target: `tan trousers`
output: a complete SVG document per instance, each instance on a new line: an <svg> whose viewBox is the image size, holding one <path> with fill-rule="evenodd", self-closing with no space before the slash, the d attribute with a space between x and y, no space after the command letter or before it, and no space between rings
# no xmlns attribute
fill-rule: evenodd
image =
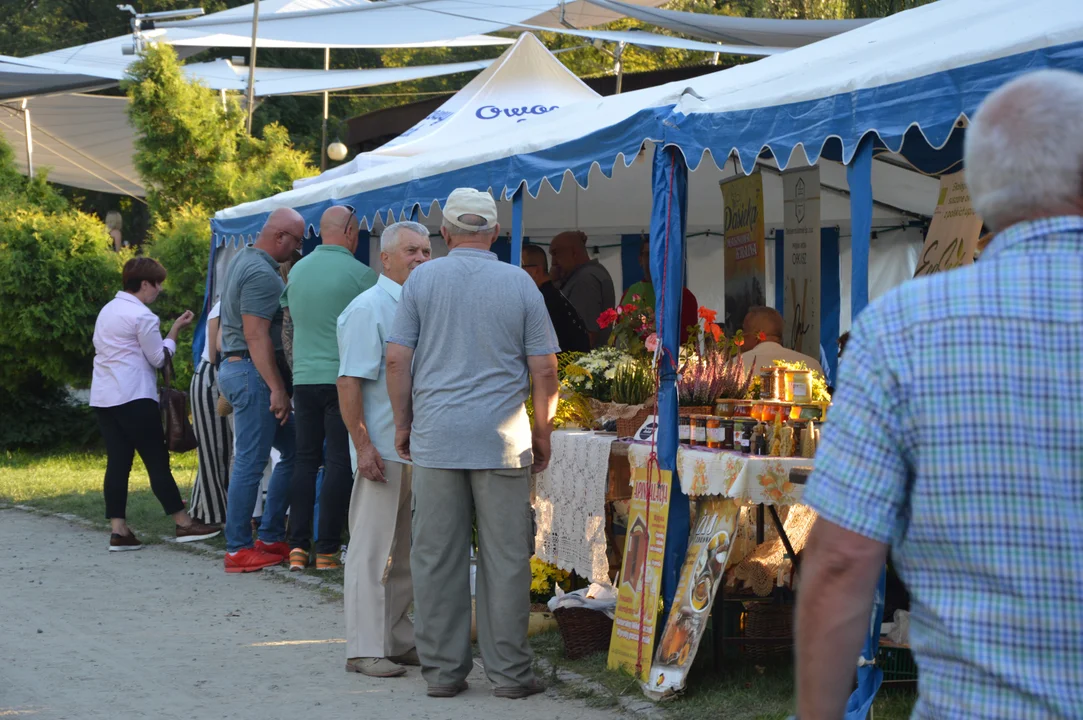
<svg viewBox="0 0 1083 720"><path fill-rule="evenodd" d="M347 657L392 657L404 654L415 647L413 625L407 614L413 595L410 564L411 466L385 459L385 484L355 476L349 511L350 539L345 562L344 599L346 622Z"/></svg>
<svg viewBox="0 0 1083 720"><path fill-rule="evenodd" d="M529 468L498 470L445 470L413 466L414 505L411 562L414 580L417 651L421 659L423 677L430 686L447 686L467 678L472 666L471 638L470 553L472 517L476 513L479 545L476 581L478 643L488 679L496 687L524 686L534 680L533 655L527 640L531 575L529 562L534 546L529 499Z"/></svg>

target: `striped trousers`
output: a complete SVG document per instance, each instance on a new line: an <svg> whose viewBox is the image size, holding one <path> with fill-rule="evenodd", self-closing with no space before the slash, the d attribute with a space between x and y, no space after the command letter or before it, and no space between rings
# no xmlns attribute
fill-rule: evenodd
<svg viewBox="0 0 1083 720"><path fill-rule="evenodd" d="M192 517L209 524L223 524L226 519L226 502L233 447L233 435L227 419L216 414L219 394L217 383L217 368L210 362L201 362L191 382L189 396L193 419L193 424L198 443L198 471L192 490L189 513Z"/></svg>

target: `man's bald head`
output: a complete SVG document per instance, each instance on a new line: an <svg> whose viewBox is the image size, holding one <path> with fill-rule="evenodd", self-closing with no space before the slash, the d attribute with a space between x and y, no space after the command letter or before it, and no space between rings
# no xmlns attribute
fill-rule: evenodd
<svg viewBox="0 0 1083 720"><path fill-rule="evenodd" d="M552 262L551 274L555 280L562 280L566 278L577 268L591 260L586 248L587 242L587 235L580 231L565 231L555 236L550 243L550 254Z"/></svg>
<svg viewBox="0 0 1083 720"><path fill-rule="evenodd" d="M1077 123L1065 120L1083 116L1083 74L1060 70L1043 70L1021 76L990 94L981 105L966 132L964 158L967 182L973 205L988 226L998 232L1018 222L1054 216L1083 214L1083 138Z"/></svg>
<svg viewBox="0 0 1083 720"><path fill-rule="evenodd" d="M303 218L297 211L290 208L280 208L273 211L268 218L256 239L255 247L265 251L276 261L280 263L288 260L293 253L300 250L305 230L305 224Z"/></svg>
<svg viewBox="0 0 1083 720"><path fill-rule="evenodd" d="M320 224L320 234L323 244L344 247L352 253L356 251L358 239L359 221L355 214L350 208L343 206L332 206L326 210L321 217Z"/></svg>
<svg viewBox="0 0 1083 720"><path fill-rule="evenodd" d="M742 327L746 342L745 350L751 350L759 341L759 335L761 331L765 336L765 341L780 343L784 330L784 321L782 315L775 309L763 306L756 306L749 309L744 319Z"/></svg>

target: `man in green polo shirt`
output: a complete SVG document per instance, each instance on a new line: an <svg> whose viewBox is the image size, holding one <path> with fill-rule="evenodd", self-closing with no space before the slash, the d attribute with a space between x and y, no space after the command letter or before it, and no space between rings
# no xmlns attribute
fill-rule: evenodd
<svg viewBox="0 0 1083 720"><path fill-rule="evenodd" d="M349 504L352 482L349 435L340 413L336 384L339 365L337 337L337 317L355 297L375 285L378 275L353 256L358 244L359 222L351 207L335 206L325 211L320 220L321 244L292 268L280 304L289 309L294 329L293 344L294 401L297 448L290 498L289 544L291 570L301 570L308 565L316 492L316 479L322 459L324 467L316 548L316 568L322 571L339 567L336 557Z"/></svg>

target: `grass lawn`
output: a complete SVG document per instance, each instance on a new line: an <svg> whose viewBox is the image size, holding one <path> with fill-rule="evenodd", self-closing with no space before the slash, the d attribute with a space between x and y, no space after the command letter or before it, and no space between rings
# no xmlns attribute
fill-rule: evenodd
<svg viewBox="0 0 1083 720"><path fill-rule="evenodd" d="M72 514L90 520L103 531L103 550L107 543L109 523L106 519L102 489L106 460L104 452L90 452L59 454L39 454L9 452L0 455L0 503L21 504L52 512ZM139 539L145 544L160 543L162 536L174 536L174 526L151 491L145 468L137 454L130 477L126 518ZM171 467L183 499L189 501L198 465L197 452L171 455ZM343 570L320 572L311 569L306 572L333 583L342 583ZM225 540L219 536L204 543L225 550Z"/></svg>
<svg viewBox="0 0 1083 720"><path fill-rule="evenodd" d="M658 705L673 720L715 720L723 716L727 720L784 720L793 713L794 686L792 662L785 661L758 668L751 662L736 659L724 661L722 670L714 673L710 647L703 645L700 649L692 668L686 691L679 698ZM638 684L628 673L607 670L605 653L577 661L570 661L562 658L563 642L556 631L533 637L532 644L538 657L544 658L555 668L566 669L593 680L606 688L605 694L584 688L560 684L555 677L545 678L548 683L555 684L562 693L599 707L615 707L619 697L628 696L638 699L642 697ZM908 720L916 698L913 689L885 688L880 691L874 704L874 715L877 720Z"/></svg>

